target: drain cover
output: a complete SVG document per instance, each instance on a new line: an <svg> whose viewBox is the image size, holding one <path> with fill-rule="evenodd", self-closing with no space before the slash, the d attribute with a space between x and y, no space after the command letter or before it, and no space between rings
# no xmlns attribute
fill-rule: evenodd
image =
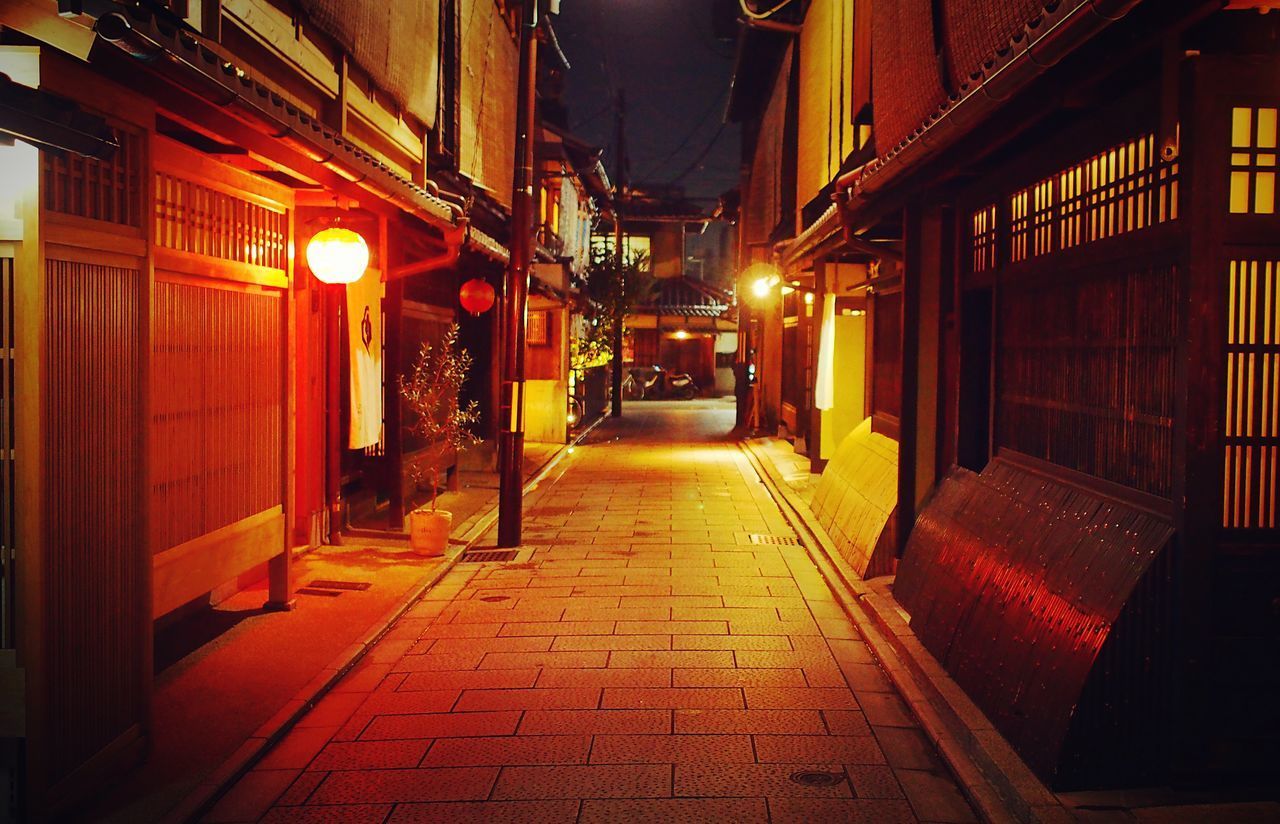
<svg viewBox="0 0 1280 824"><path fill-rule="evenodd" d="M508 562L514 560L518 553L518 550L496 550L492 551L478 551L464 552L458 563L495 563Z"/></svg>
<svg viewBox="0 0 1280 824"><path fill-rule="evenodd" d="M795 537L759 534L750 534L750 543L758 545L772 545L799 546L800 542Z"/></svg>
<svg viewBox="0 0 1280 824"><path fill-rule="evenodd" d="M483 602L492 603L502 602L510 600L510 596L496 595L492 596L485 596L478 599Z"/></svg>
<svg viewBox="0 0 1280 824"><path fill-rule="evenodd" d="M311 587L302 587L295 591L297 594L328 597L339 597L343 592L339 590L313 588Z"/></svg>
<svg viewBox="0 0 1280 824"><path fill-rule="evenodd" d="M801 771L790 774L789 778L792 782L809 787L829 787L834 786L844 781L846 776L843 772L809 771Z"/></svg>
<svg viewBox="0 0 1280 824"><path fill-rule="evenodd" d="M371 588L372 584L369 582L359 582L328 580L316 580L306 586L319 589L350 591L365 591Z"/></svg>

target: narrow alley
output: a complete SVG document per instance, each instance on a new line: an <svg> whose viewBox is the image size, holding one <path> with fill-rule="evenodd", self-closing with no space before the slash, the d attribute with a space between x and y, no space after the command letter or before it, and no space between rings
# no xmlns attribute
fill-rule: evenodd
<svg viewBox="0 0 1280 824"><path fill-rule="evenodd" d="M635 404L622 421L603 424L527 501L525 544L511 562L461 563L396 625L376 649L207 814L209 822L468 822L794 821L959 822L975 820L968 806L733 439L733 405L719 400Z"/></svg>

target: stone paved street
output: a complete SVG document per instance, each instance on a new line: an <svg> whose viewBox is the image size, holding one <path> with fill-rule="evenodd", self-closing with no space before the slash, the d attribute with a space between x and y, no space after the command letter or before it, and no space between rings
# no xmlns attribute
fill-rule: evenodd
<svg viewBox="0 0 1280 824"><path fill-rule="evenodd" d="M394 628L371 655L218 804L207 821L486 822L775 821L972 822L972 812L812 564L739 448L723 434L732 426L732 405L725 401L631 404L621 425L605 424L529 500L523 552L512 564L461 564Z"/></svg>

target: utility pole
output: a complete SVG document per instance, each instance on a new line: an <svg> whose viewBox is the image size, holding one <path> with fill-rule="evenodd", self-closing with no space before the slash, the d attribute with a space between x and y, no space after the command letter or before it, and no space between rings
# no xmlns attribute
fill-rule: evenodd
<svg viewBox="0 0 1280 824"><path fill-rule="evenodd" d="M616 104L616 139L614 212L615 224L614 239L615 243L614 256L618 290L614 319L612 355L612 394L611 417L622 417L623 353L623 326L625 314L624 307L626 288L624 250L624 236L622 222L622 200L624 195L625 159L625 115L626 105L625 90L618 90Z"/></svg>
<svg viewBox="0 0 1280 824"><path fill-rule="evenodd" d="M503 355L499 431L498 435L499 487L498 546L507 548L520 546L522 527L525 341L528 291L533 237L533 173L537 63L538 0L524 0L520 24L520 62L515 141L511 250L502 303Z"/></svg>

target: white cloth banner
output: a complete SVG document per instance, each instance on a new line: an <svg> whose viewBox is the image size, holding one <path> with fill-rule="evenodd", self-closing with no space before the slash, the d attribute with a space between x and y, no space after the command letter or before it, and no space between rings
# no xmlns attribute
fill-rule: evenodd
<svg viewBox="0 0 1280 824"><path fill-rule="evenodd" d="M382 362L382 306L383 284L375 271L369 271L359 281L346 285L346 296L350 366L350 414L349 449L362 449L378 445L381 441L383 414Z"/></svg>
<svg viewBox="0 0 1280 824"><path fill-rule="evenodd" d="M836 295L827 293L824 297L822 308L822 321L820 330L817 369L814 394L815 405L818 410L828 410L834 407L834 377L835 313Z"/></svg>

